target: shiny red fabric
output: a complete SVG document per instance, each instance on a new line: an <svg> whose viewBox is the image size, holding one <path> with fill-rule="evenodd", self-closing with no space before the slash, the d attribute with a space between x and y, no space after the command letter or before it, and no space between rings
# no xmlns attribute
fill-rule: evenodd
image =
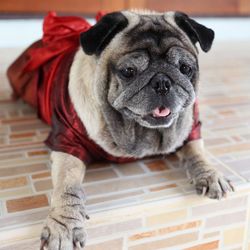
<svg viewBox="0 0 250 250"><path fill-rule="evenodd" d="M198 100L196 100L194 104L193 113L194 111L193 116L193 123L191 131L186 141L188 142L190 141L197 140L201 138L201 122L199 120L199 113L198 104Z"/></svg>
<svg viewBox="0 0 250 250"><path fill-rule="evenodd" d="M30 46L9 68L7 73L11 84L14 90L14 96L23 98L28 103L37 108L39 117L52 126L52 130L46 142L46 143L52 150L65 152L75 156L87 163L100 160L106 160L119 163L128 162L135 160L131 158L114 157L106 152L93 141L88 136L84 126L81 122L71 102L68 91L69 72L76 52L79 47L79 34L86 31L92 26L85 20L78 17L57 17L55 13L51 12L45 18L43 27L44 37ZM188 141L200 138L200 124L198 118L198 105L195 103L194 114L194 122L192 130L188 138ZM96 18L98 20L105 14L100 12Z"/></svg>
<svg viewBox="0 0 250 250"><path fill-rule="evenodd" d="M43 30L43 37L39 47L34 48L30 48L28 52L29 56L29 59L23 71L30 71L37 70L42 67L48 62L49 66L43 73L43 80L45 84L43 84L43 92L39 99L41 105L40 114L41 118L45 120L49 124L51 124L52 110L50 103L50 95L51 89L56 73L58 67L63 57L67 52L74 51L79 45L79 37L80 33L88 30L91 26L86 20L78 17L58 17L54 12L50 12L44 19Z"/></svg>

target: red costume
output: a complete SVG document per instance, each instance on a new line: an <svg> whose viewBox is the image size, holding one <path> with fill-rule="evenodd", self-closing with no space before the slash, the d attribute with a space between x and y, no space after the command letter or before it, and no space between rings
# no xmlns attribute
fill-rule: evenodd
<svg viewBox="0 0 250 250"><path fill-rule="evenodd" d="M85 20L78 17L57 17L55 13L50 13L44 20L43 30L44 34L42 39L33 44L12 64L8 70L8 75L13 88L15 97L20 97L33 106L37 108L38 114L41 119L54 127L46 141L46 143L52 150L65 152L74 155L86 163L101 160L106 160L121 163L136 160L132 158L115 157L109 154L88 137L84 126L81 122L71 102L68 91L69 74L70 68L79 45L79 34L86 31L92 26ZM200 138L200 123L198 119L197 102L194 107L194 122L192 130L187 141L195 140ZM101 18L103 14L99 12L97 20Z"/></svg>

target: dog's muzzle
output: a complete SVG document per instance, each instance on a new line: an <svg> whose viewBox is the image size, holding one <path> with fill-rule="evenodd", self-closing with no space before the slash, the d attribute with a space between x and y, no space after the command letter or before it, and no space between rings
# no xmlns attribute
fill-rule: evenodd
<svg viewBox="0 0 250 250"><path fill-rule="evenodd" d="M158 73L152 78L150 83L152 87L158 95L163 96L167 95L169 93L171 86L171 79L166 75L162 73Z"/></svg>

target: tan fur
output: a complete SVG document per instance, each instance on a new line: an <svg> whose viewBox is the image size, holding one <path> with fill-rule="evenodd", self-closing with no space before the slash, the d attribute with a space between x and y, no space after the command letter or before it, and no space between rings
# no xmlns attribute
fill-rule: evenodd
<svg viewBox="0 0 250 250"><path fill-rule="evenodd" d="M65 188L79 186L81 183L84 177L86 168L83 162L79 159L69 154L61 152L57 152L53 151L51 154L52 166L52 175L53 187L54 187L51 201L51 205L57 207L58 205L58 201L60 204L60 199L61 195L65 190Z"/></svg>
<svg viewBox="0 0 250 250"><path fill-rule="evenodd" d="M164 17L167 22L176 30L180 33L182 34L182 42L186 43L188 46L188 48L191 48L193 53L196 54L198 53L198 51L196 47L191 41L185 32L180 28L179 27L176 23L174 19L175 12L170 12L172 11L164 13Z"/></svg>
<svg viewBox="0 0 250 250"><path fill-rule="evenodd" d="M62 182L67 186L80 185L84 177L85 173L85 168L86 168L84 164L81 160L74 156L66 153L53 151L51 154L52 168L52 179L54 188L58 187L57 186L61 187ZM62 165L64 165L63 169Z"/></svg>
<svg viewBox="0 0 250 250"><path fill-rule="evenodd" d="M185 157L185 159L190 156L191 158L194 155L204 155L204 144L203 139L197 139L199 140L192 141L188 143L180 149L177 153L180 159L183 160ZM206 158L205 155L204 158Z"/></svg>
<svg viewBox="0 0 250 250"><path fill-rule="evenodd" d="M95 75L96 66L96 62L94 58L89 56L85 55L81 48L80 48L76 54L70 71L69 92L71 100L78 115L84 125L90 138L94 139L98 139L99 134L103 127L103 118L100 111L99 104L96 100L94 89L94 85L95 85L93 76Z"/></svg>

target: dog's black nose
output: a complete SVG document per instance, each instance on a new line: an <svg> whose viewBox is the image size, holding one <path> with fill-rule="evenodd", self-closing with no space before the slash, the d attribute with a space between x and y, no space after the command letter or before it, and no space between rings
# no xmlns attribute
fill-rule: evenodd
<svg viewBox="0 0 250 250"><path fill-rule="evenodd" d="M171 81L169 77L162 73L159 73L152 78L151 83L152 88L156 91L156 93L160 95L164 95L168 94L169 91L171 86Z"/></svg>

